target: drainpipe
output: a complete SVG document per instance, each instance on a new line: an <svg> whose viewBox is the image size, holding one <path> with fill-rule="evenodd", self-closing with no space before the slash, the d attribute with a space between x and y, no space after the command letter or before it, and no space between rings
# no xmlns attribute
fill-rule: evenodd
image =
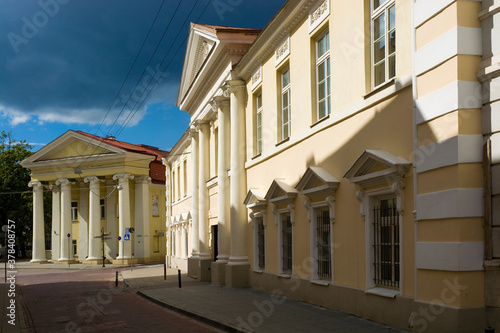
<svg viewBox="0 0 500 333"><path fill-rule="evenodd" d="M418 112L416 104L417 94L417 81L415 69L416 53L416 38L415 15L415 0L411 0L411 22L412 30L411 34L412 42L412 82L413 116L413 156L412 160L413 192L413 203L414 211L413 209L414 221L414 296L414 300L416 300L418 291L417 269L416 265L417 261L417 255L416 246L418 239L417 199L418 189L418 180L415 159L415 152L418 148L417 116L417 112ZM409 326L412 327L412 319L414 314L412 312L410 316Z"/></svg>

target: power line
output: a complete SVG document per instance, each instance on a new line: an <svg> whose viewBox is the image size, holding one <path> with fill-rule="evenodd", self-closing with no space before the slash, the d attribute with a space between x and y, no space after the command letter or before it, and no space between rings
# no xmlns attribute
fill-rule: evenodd
<svg viewBox="0 0 500 333"><path fill-rule="evenodd" d="M156 86L163 75L164 72L168 69L176 55L187 40L189 36L189 34L185 40L181 43L174 54L165 68L161 73L161 74L156 81L154 85L149 91L145 98L142 100L141 104L137 107L132 115L132 117L128 118L127 122L121 127L117 135L121 134L121 133L126 126L142 106ZM167 52L165 56L164 56L160 65L160 69L163 64L166 58L178 37L184 26L189 17L196 6L197 2L193 7L191 11L179 30L173 42ZM209 5L212 0L208 0L207 4L201 13L198 17L196 21L199 21L202 16L205 12ZM134 107L135 108L140 99L147 90L147 87L143 93Z"/></svg>
<svg viewBox="0 0 500 333"><path fill-rule="evenodd" d="M123 88L129 76L139 57L139 56L143 49L146 42L149 37L153 27L163 7L165 0L163 0L159 8L151 25L150 26L147 34L143 41L141 46L127 74L114 98L107 111L104 117L95 133L95 137L104 123L112 108L115 102ZM87 144L83 152L86 150L92 141L92 138ZM100 145L100 142L97 147L94 148L94 153Z"/></svg>

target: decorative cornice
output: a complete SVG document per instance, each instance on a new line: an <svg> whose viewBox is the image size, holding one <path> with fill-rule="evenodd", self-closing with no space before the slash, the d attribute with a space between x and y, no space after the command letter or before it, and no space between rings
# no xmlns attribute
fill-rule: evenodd
<svg viewBox="0 0 500 333"><path fill-rule="evenodd" d="M276 48L275 53L275 66L277 66L289 55L290 51L290 39L288 35L287 38Z"/></svg>

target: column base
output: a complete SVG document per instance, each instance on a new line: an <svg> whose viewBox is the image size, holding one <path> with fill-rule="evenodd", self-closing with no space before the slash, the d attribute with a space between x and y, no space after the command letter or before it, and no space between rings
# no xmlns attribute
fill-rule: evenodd
<svg viewBox="0 0 500 333"><path fill-rule="evenodd" d="M139 263L139 259L135 258L126 258L118 259L118 258L112 260L112 264L117 265L128 265L137 264ZM102 264L102 260L101 258L101 262Z"/></svg>
<svg viewBox="0 0 500 333"><path fill-rule="evenodd" d="M198 278L198 262L199 258L197 257L191 256L193 257L188 258L188 276L189 276L196 279Z"/></svg>
<svg viewBox="0 0 500 333"><path fill-rule="evenodd" d="M211 265L211 283L214 285L225 285L225 268L227 264L227 261L218 261L216 262L212 262Z"/></svg>
<svg viewBox="0 0 500 333"><path fill-rule="evenodd" d="M48 263L48 261L44 259L33 259L28 263L33 264L44 264Z"/></svg>
<svg viewBox="0 0 500 333"><path fill-rule="evenodd" d="M250 264L239 264L235 265L230 263L225 266L225 283L226 287L231 288L249 288L249 278Z"/></svg>
<svg viewBox="0 0 500 333"><path fill-rule="evenodd" d="M210 282L211 280L211 264L213 263L212 259L208 258L200 258L199 260L198 258L197 272L198 280L204 282Z"/></svg>

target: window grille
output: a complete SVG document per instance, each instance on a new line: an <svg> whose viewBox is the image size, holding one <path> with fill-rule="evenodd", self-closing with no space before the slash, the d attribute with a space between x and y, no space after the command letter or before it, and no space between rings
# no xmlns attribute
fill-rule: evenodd
<svg viewBox="0 0 500 333"><path fill-rule="evenodd" d="M282 250L283 248L282 259L283 263L282 267L284 272L292 272L292 227L290 214L282 219Z"/></svg>
<svg viewBox="0 0 500 333"><path fill-rule="evenodd" d="M316 237L317 255L317 274L320 279L331 279L331 253L330 220L329 211L322 211L317 217L316 231L317 231Z"/></svg>
<svg viewBox="0 0 500 333"><path fill-rule="evenodd" d="M262 222L262 221L258 223L258 231L257 229L258 237L258 264L259 268L263 269L265 266L265 243L264 226Z"/></svg>
<svg viewBox="0 0 500 333"><path fill-rule="evenodd" d="M399 249L399 218L396 206L396 199L380 200L380 206L374 208L374 220L373 224L374 228L374 281L376 285L392 287L399 287L400 278L399 273L400 262Z"/></svg>

